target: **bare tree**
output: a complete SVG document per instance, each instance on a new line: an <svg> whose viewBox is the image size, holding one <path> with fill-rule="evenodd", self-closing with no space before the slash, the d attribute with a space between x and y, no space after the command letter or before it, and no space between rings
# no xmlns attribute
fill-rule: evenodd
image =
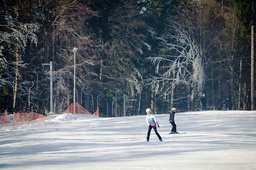
<svg viewBox="0 0 256 170"><path fill-rule="evenodd" d="M74 86L72 82L73 76L74 59L72 49L76 46L78 49L76 59L76 78L78 82L83 82L88 88L92 83L92 79L97 78L98 75L95 73L94 68L98 61L97 51L101 48L93 40L93 35L89 32L87 24L89 19L93 17L98 17L98 12L89 7L95 2L92 0L85 1L67 0L61 0L57 1L53 0L45 0L39 1L35 0L34 9L38 17L38 22L42 23L42 27L40 36L40 50L38 50L38 56L43 56L41 60L45 62L53 61L54 73L53 71L54 83L54 107L61 111L70 103L72 88ZM75 85L77 89L81 88L78 83Z"/></svg>
<svg viewBox="0 0 256 170"><path fill-rule="evenodd" d="M155 57L149 57L148 59L156 66L155 68L157 76L155 76L149 79L149 83L154 91L158 93L166 94L171 95L171 100L170 106L173 106L173 100L174 94L173 94L175 87L180 85L184 85L188 86L191 91L189 92L192 102L196 96L202 89L203 84L205 75L202 63L202 59L199 53L199 47L197 43L193 37L192 31L188 28L181 28L176 24L172 24L167 26L171 29L161 37L156 37L160 42L162 49L162 53Z"/></svg>

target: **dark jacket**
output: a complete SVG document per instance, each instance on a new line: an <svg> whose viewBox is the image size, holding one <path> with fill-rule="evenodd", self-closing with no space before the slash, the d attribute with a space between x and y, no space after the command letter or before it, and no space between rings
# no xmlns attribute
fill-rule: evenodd
<svg viewBox="0 0 256 170"><path fill-rule="evenodd" d="M170 112L169 122L173 122L174 121L175 113L174 111L170 111L169 114Z"/></svg>

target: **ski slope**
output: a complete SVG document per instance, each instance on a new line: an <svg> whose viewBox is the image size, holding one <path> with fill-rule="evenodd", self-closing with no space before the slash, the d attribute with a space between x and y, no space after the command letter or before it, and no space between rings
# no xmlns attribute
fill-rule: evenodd
<svg viewBox="0 0 256 170"><path fill-rule="evenodd" d="M25 125L18 126L14 129L11 125L5 127L0 130L0 169L9 170L60 170L149 170L229 170L251 170L256 169L256 111L203 111L199 112L192 112L176 113L176 119L177 129L180 134L169 134L171 127L168 121L169 115L165 114L155 115L160 124L159 132L164 141L160 143L152 130L150 141L146 142L147 125L146 124L145 115L127 117L109 118L102 118L78 114L74 115L65 113L60 115L55 115L49 116L47 120L41 121L35 121Z"/></svg>

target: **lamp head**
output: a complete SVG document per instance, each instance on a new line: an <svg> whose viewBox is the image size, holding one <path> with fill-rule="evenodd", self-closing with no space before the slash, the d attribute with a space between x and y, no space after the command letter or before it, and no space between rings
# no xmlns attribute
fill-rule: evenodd
<svg viewBox="0 0 256 170"><path fill-rule="evenodd" d="M73 51L74 53L79 49L75 47L74 46Z"/></svg>

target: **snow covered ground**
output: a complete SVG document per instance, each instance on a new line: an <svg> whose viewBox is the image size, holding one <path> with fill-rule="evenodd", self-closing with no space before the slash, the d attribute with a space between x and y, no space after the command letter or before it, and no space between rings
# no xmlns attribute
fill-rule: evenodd
<svg viewBox="0 0 256 170"><path fill-rule="evenodd" d="M145 120L145 115L141 116L122 117L114 118L100 118L92 116L65 114L49 116L47 120L35 122L15 128L10 125L0 130L0 169L13 170L40 170L44 169L53 170L139 170L227 170L251 170L256 169L256 111L204 111L200 112L185 112L176 114L176 122L178 130L181 134L169 134L171 127L168 121L168 114L155 115L160 124L159 132L164 141L160 143L152 130L150 142L146 143L146 138L147 126Z"/></svg>

